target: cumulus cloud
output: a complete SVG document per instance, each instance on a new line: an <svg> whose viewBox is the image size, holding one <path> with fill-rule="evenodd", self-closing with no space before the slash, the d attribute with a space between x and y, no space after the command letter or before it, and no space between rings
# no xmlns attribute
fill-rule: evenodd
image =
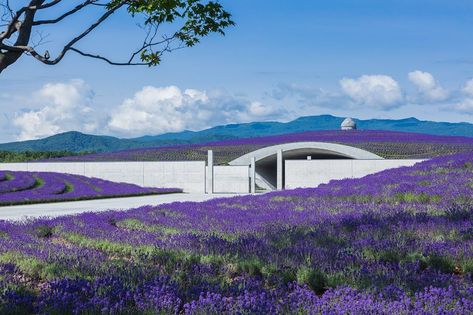
<svg viewBox="0 0 473 315"><path fill-rule="evenodd" d="M263 103L256 101L249 103L248 112L249 116L256 117L262 117L270 115L273 113L273 109L271 107L265 106Z"/></svg>
<svg viewBox="0 0 473 315"><path fill-rule="evenodd" d="M415 71L411 72L408 75L409 80L415 85L417 89L420 94L420 96L428 101L442 101L446 100L449 96L449 92L440 86L431 73L418 70Z"/></svg>
<svg viewBox="0 0 473 315"><path fill-rule="evenodd" d="M404 98L401 88L398 82L391 77L386 75L364 75L358 78L344 78L340 80L340 84L342 91L356 103L360 105L365 105L375 109L388 110L399 106Z"/></svg>
<svg viewBox="0 0 473 315"><path fill-rule="evenodd" d="M454 105L454 109L457 111L462 113L473 114L473 98L466 98L462 100Z"/></svg>
<svg viewBox="0 0 473 315"><path fill-rule="evenodd" d="M93 131L97 126L94 120L90 104L93 97L93 93L89 86L82 80L72 80L66 83L50 83L46 84L38 91L33 96L34 102L41 105L39 109L27 110L16 114L13 120L13 125L19 129L18 140L26 140L39 138L70 130L82 130L88 132Z"/></svg>
<svg viewBox="0 0 473 315"><path fill-rule="evenodd" d="M220 124L246 122L279 118L282 111L259 101L252 101L244 97L238 97L224 92L189 89L182 90L175 86L159 87L147 86L138 91L131 97L115 105L105 108L98 107L94 100L94 91L82 80L72 80L64 83L48 83L35 92L16 100L9 96L0 95L0 98L5 98L9 103L20 104L26 108L13 112L12 117L3 117L6 121L2 134L11 138L13 133L15 140L26 140L42 138L62 132L74 130L89 133L94 133L98 131L126 137L182 131L187 129L196 130L207 128Z"/></svg>
<svg viewBox="0 0 473 315"><path fill-rule="evenodd" d="M220 93L213 93L192 89L181 90L178 86L157 87L147 86L134 94L134 96L125 100L120 106L113 111L108 123L108 128L113 132L130 136L135 136L145 134L156 134L181 131L187 129L195 130L224 123L247 121L254 119L265 119L274 114L274 110L260 102L253 102Z"/></svg>
<svg viewBox="0 0 473 315"><path fill-rule="evenodd" d="M462 90L464 94L466 94L468 96L473 97L473 79L469 79L471 80L467 81L465 85Z"/></svg>
<svg viewBox="0 0 473 315"><path fill-rule="evenodd" d="M466 82L461 91L462 96L459 101L454 104L453 103L453 107L449 106L444 109L451 110L453 110L452 109L461 113L469 114L473 114L473 79L470 79L470 80Z"/></svg>
<svg viewBox="0 0 473 315"><path fill-rule="evenodd" d="M441 109L463 113L473 114L473 79L468 81L463 87L448 92L439 85L429 72L415 71L408 74L409 79L417 88L417 95L405 95L398 82L388 75L364 75L357 78L344 78L339 81L340 88L332 91L310 86L291 84L281 84L271 93L264 96L261 101L220 91L208 91L196 89L182 89L174 85L161 87L145 86L126 99L103 109L95 106L93 90L82 80L73 80L62 83L49 83L33 94L23 96L24 102L13 102L12 95L0 94L0 99L11 100L4 102L28 107L3 117L5 130L3 134L14 133L18 140L34 139L49 136L63 131L75 130L91 133L99 131L126 137L139 136L146 134L158 134L186 130L199 130L221 124L292 118L319 113L326 113L328 107L331 114L346 115L347 110L355 114L361 107L368 112L379 114L383 111L394 109L412 100L428 101Z"/></svg>
<svg viewBox="0 0 473 315"><path fill-rule="evenodd" d="M176 86L163 87L163 88L148 86L135 94L133 98L126 99L123 103L117 110L113 112L108 125L112 130L135 133L147 132L156 133L167 131L179 131L185 129L189 121L193 119L198 119L199 115L207 115L208 113L199 112L195 109L208 102L208 97L205 92L194 90L188 90L182 91Z"/></svg>

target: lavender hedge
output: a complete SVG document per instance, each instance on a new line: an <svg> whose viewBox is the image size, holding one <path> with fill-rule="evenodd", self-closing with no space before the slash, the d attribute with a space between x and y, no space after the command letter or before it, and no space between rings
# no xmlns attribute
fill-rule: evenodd
<svg viewBox="0 0 473 315"><path fill-rule="evenodd" d="M436 158L411 167L389 170L360 179L335 181L315 189L301 189L260 195L218 199L200 203L188 202L140 208L124 212L88 213L52 219L40 219L20 223L0 222L0 312L15 310L20 313L59 314L294 314L472 314L473 307L473 152Z"/></svg>
<svg viewBox="0 0 473 315"><path fill-rule="evenodd" d="M36 185L37 179L32 176L26 173L19 173L15 176L10 173L0 171L1 175L0 176L4 179L0 183L0 193L17 192L32 189Z"/></svg>
<svg viewBox="0 0 473 315"><path fill-rule="evenodd" d="M473 138L428 135L424 134L382 131L357 130L359 131L319 131L289 134L277 136L232 140L202 144L129 150L117 152L85 155L84 156L66 157L52 160L67 161L165 161L188 160L205 160L209 149L213 150L216 163L225 164L238 157L266 146L284 143L310 141L338 143L352 146L367 150L386 158L398 158L402 159L417 158L430 158L436 156L473 151Z"/></svg>
<svg viewBox="0 0 473 315"><path fill-rule="evenodd" d="M96 178L92 178L76 175L45 172L0 171L0 191L0 205L9 205L26 204L48 202L82 200L104 198L127 196L133 196L182 192L180 189L168 188L143 188L135 185L124 183L116 183Z"/></svg>

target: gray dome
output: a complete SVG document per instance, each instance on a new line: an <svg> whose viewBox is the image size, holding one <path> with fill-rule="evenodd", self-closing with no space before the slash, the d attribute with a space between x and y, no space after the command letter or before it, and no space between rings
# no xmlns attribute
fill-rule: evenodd
<svg viewBox="0 0 473 315"><path fill-rule="evenodd" d="M357 128L356 123L352 118L347 118L342 122L341 127L341 129L344 130L355 130Z"/></svg>

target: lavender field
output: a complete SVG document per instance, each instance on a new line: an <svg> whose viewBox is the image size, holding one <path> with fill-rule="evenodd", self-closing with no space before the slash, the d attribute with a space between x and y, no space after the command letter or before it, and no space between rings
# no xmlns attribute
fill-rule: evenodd
<svg viewBox="0 0 473 315"><path fill-rule="evenodd" d="M337 130L335 131L317 131L265 137L232 140L202 144L129 150L117 152L93 154L52 159L47 161L164 161L195 160L199 161L206 160L208 150L213 150L216 164L225 164L245 154L267 146L285 143L311 141L337 143L355 147L369 151L385 158L398 159L429 158L443 155L473 151L473 138L464 137L438 136L423 134L387 131L353 130L348 132Z"/></svg>
<svg viewBox="0 0 473 315"><path fill-rule="evenodd" d="M36 220L19 223L0 222L0 313L77 314L253 314L277 313L298 314L472 314L473 307L473 153L461 153L455 155L440 157L409 167L386 171L359 179L335 181L315 189L303 189L195 203L188 202L135 209L123 212L88 213L75 216Z"/></svg>
<svg viewBox="0 0 473 315"><path fill-rule="evenodd" d="M182 192L178 189L156 188L143 188L135 185L123 183L116 183L100 179L87 177L76 175L47 172L0 171L0 205L9 205L26 204L48 202L80 200L143 195L171 193Z"/></svg>

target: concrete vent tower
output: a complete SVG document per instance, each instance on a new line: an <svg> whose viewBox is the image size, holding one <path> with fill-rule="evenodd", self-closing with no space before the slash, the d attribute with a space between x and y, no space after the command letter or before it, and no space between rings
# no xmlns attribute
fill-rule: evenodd
<svg viewBox="0 0 473 315"><path fill-rule="evenodd" d="M341 130L355 130L357 129L356 122L351 118L347 118L342 122L341 126Z"/></svg>

